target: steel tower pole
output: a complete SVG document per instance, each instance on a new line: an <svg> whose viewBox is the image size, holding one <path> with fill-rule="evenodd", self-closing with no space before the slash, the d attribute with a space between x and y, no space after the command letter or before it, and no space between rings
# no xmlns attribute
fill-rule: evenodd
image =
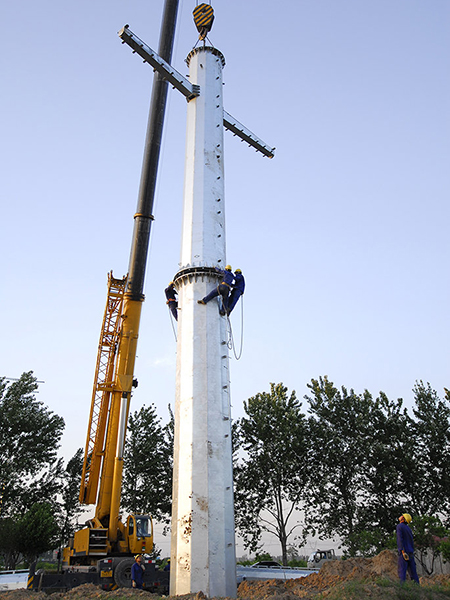
<svg viewBox="0 0 450 600"><path fill-rule="evenodd" d="M175 419L171 567L171 594L178 595L202 591L209 597L236 597L236 571L228 348L226 318L220 315L216 298L205 306L196 303L219 283L215 267L224 268L226 260L224 191L222 71L225 62L223 55L215 48L201 47L188 54L190 82L200 86L201 94L188 102L183 218L182 229L181 268L175 277L180 307L178 326Z"/></svg>

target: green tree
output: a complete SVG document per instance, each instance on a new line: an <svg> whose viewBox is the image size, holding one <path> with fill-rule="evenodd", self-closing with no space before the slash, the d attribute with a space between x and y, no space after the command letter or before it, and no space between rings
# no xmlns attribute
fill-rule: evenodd
<svg viewBox="0 0 450 600"><path fill-rule="evenodd" d="M420 515L448 513L450 491L450 418L449 397L443 403L429 384L417 383L414 389L415 403L412 417L404 407L402 399L391 401L382 391L375 400L366 389L362 395L342 387L340 391L325 376L308 384L312 394L306 397L310 403L311 423L312 473L309 486L308 521L314 530L327 537L339 536L348 555L372 556L388 545L399 515L406 511Z"/></svg>
<svg viewBox="0 0 450 600"><path fill-rule="evenodd" d="M83 462L83 451L80 447L68 462L62 474L62 483L60 507L60 546L67 545L77 526L77 520L83 511L79 502L79 495Z"/></svg>
<svg viewBox="0 0 450 600"><path fill-rule="evenodd" d="M29 564L35 560L41 554L57 547L59 538L59 527L53 512L53 507L48 503L35 503L31 507L18 522L18 531L17 548L25 558Z"/></svg>
<svg viewBox="0 0 450 600"><path fill-rule="evenodd" d="M394 529L399 515L405 512L406 493L403 484L403 472L411 467L411 432L412 422L403 405L402 398L392 401L381 391L379 397L373 401L370 408L367 426L367 443L365 447L366 456L362 463L363 476L362 481L363 489L360 496L359 521L358 530L353 537L353 548L359 548L358 554L365 556L373 556L386 547Z"/></svg>
<svg viewBox="0 0 450 600"><path fill-rule="evenodd" d="M450 406L449 399L441 400L436 391L432 389L429 383L425 384L419 380L413 389L415 400L413 411L415 417L411 432L412 442L409 455L410 464L403 474L403 481L411 507L411 511L421 515L449 514L450 506Z"/></svg>
<svg viewBox="0 0 450 600"><path fill-rule="evenodd" d="M3 495L1 509L1 517L14 516L30 507L36 499L55 500L58 488L57 479L58 471L57 452L64 427L63 419L49 410L44 404L36 399L34 394L38 387L36 380L31 371L23 374L19 380L8 385L5 378L0 378L0 457L0 483L3 487Z"/></svg>
<svg viewBox="0 0 450 600"><path fill-rule="evenodd" d="M133 513L143 513L150 514L161 522L168 523L171 512L173 437L171 433L171 425L163 426L157 416L155 406L144 407L130 415L124 457L124 475L123 480L122 503L123 508Z"/></svg>
<svg viewBox="0 0 450 600"><path fill-rule="evenodd" d="M305 396L310 405L311 459L312 473L308 490L309 498L307 510L309 524L323 536L330 537L337 535L341 538L350 556L356 555L358 550L354 540L360 529L361 508L364 504L363 497L366 481L364 470L371 441L370 417L373 405L373 399L367 390L361 395L356 394L352 388L349 392L343 385L339 391L326 376L317 380L312 380L308 387L312 391L312 396Z"/></svg>
<svg viewBox="0 0 450 600"><path fill-rule="evenodd" d="M20 551L17 544L19 528L17 521L10 517L6 517L4 518L0 518L0 553L1 561L5 569L12 570L14 569L20 556Z"/></svg>
<svg viewBox="0 0 450 600"><path fill-rule="evenodd" d="M440 518L427 515L415 517L411 523L411 527L414 537L415 554L419 562L427 575L431 575L434 571L436 559L441 555L443 549L442 544L444 540L448 539L450 532L443 524Z"/></svg>
<svg viewBox="0 0 450 600"><path fill-rule="evenodd" d="M411 423L401 399L391 402L383 392L375 400L367 389L361 395L343 386L338 390L326 376L307 384L312 394L306 397L310 405L311 457L312 472L309 486L308 521L312 530L326 537L338 536L342 539L346 554L368 556L376 555L387 543L396 523L397 516L403 512L401 486L402 469L399 465L409 465L410 433Z"/></svg>
<svg viewBox="0 0 450 600"><path fill-rule="evenodd" d="M263 530L273 534L280 540L283 564L287 564L288 541L290 536L299 525L293 522L293 514L300 508L308 473L308 423L294 392L289 395L286 387L282 383L276 384L270 383L270 393L265 392L259 393L244 403L246 415L235 423L233 428L234 446L234 466L236 525L243 538L245 547L253 552L257 551Z"/></svg>
<svg viewBox="0 0 450 600"><path fill-rule="evenodd" d="M450 539L446 539L441 542L440 547L441 553L443 558L445 562L450 562Z"/></svg>

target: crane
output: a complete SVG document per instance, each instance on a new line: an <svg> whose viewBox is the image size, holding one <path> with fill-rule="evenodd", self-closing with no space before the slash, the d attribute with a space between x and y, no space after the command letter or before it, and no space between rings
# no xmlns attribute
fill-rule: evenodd
<svg viewBox="0 0 450 600"><path fill-rule="evenodd" d="M134 217L134 229L130 254L128 275L120 279L114 278L112 272L108 276L108 293L99 342L79 498L81 504L95 504L95 514L82 529L76 531L69 545L63 549L62 573L56 574L41 573L37 577L31 569L28 588L60 587L65 588L88 582L98 582L107 590L115 586L129 586L133 555L151 551L153 547L153 529L151 515L129 515L125 523L119 518L122 482L123 455L132 389L137 386L134 370L142 305L144 301L144 283L153 213L153 207L168 86L168 82L157 71L154 77L137 207ZM179 0L165 0L160 36L159 53L164 60L171 61ZM146 564L145 580L148 590L165 584L168 580L167 573L157 572L154 565Z"/></svg>

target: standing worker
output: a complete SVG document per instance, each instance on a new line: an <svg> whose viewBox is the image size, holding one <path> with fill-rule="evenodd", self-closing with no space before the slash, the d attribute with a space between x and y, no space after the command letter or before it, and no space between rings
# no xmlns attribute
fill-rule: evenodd
<svg viewBox="0 0 450 600"><path fill-rule="evenodd" d="M241 269L235 269L233 288L228 299L228 307L227 314L230 315L232 311L239 299L241 295L243 295L245 288L245 280Z"/></svg>
<svg viewBox="0 0 450 600"><path fill-rule="evenodd" d="M177 320L177 313L178 305L177 292L175 289L173 280L165 290L166 300L167 298L167 304L172 313L173 317Z"/></svg>
<svg viewBox="0 0 450 600"><path fill-rule="evenodd" d="M210 300L220 295L222 298L222 307L220 310L220 315L225 315L228 309L228 297L233 285L234 277L231 266L227 265L224 270L220 269L216 267L215 270L222 275L222 280L215 289L202 299L198 300L198 304L206 305Z"/></svg>
<svg viewBox="0 0 450 600"><path fill-rule="evenodd" d="M401 582L406 582L406 573L408 570L412 580L419 584L419 579L417 573L414 555L414 548L413 535L409 525L412 520L411 514L405 513L399 517L399 523L396 528L397 543L398 551L398 574Z"/></svg>
<svg viewBox="0 0 450 600"><path fill-rule="evenodd" d="M133 588L143 589L143 572L145 568L143 564L143 560L144 560L142 555L135 555L135 562L132 566L131 571L131 583Z"/></svg>

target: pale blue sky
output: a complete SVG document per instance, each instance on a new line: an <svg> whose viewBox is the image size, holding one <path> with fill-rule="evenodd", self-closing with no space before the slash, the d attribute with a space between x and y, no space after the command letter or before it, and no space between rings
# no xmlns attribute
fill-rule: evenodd
<svg viewBox="0 0 450 600"><path fill-rule="evenodd" d="M449 244L450 136L450 3L446 0L287 0L281 4L264 0L212 0L216 18L209 40L225 55L224 108L277 150L275 160L266 159L226 132L227 261L243 270L248 285L244 299L244 349L241 361L231 360L233 417L242 416L242 401L280 381L303 397L309 380L327 374L336 384L402 398L410 406L414 381L427 380L442 395L443 385L449 387ZM3 6L1 192L2 315L1 374L13 378L30 369L42 381L39 398L67 420L62 453L69 458L79 446L84 446L99 332L105 303L107 272L122 276L127 269L153 73L116 35L125 23L150 46L157 50L163 0L56 2L15 1ZM174 403L176 349L163 290L178 269L184 162L186 100L171 89L167 115L147 276L136 372L139 382L131 409L154 402L165 420L167 403ZM197 40L191 15L196 2L181 1L173 63L182 74L188 74L184 59ZM240 338L240 306L231 318L237 343Z"/></svg>

